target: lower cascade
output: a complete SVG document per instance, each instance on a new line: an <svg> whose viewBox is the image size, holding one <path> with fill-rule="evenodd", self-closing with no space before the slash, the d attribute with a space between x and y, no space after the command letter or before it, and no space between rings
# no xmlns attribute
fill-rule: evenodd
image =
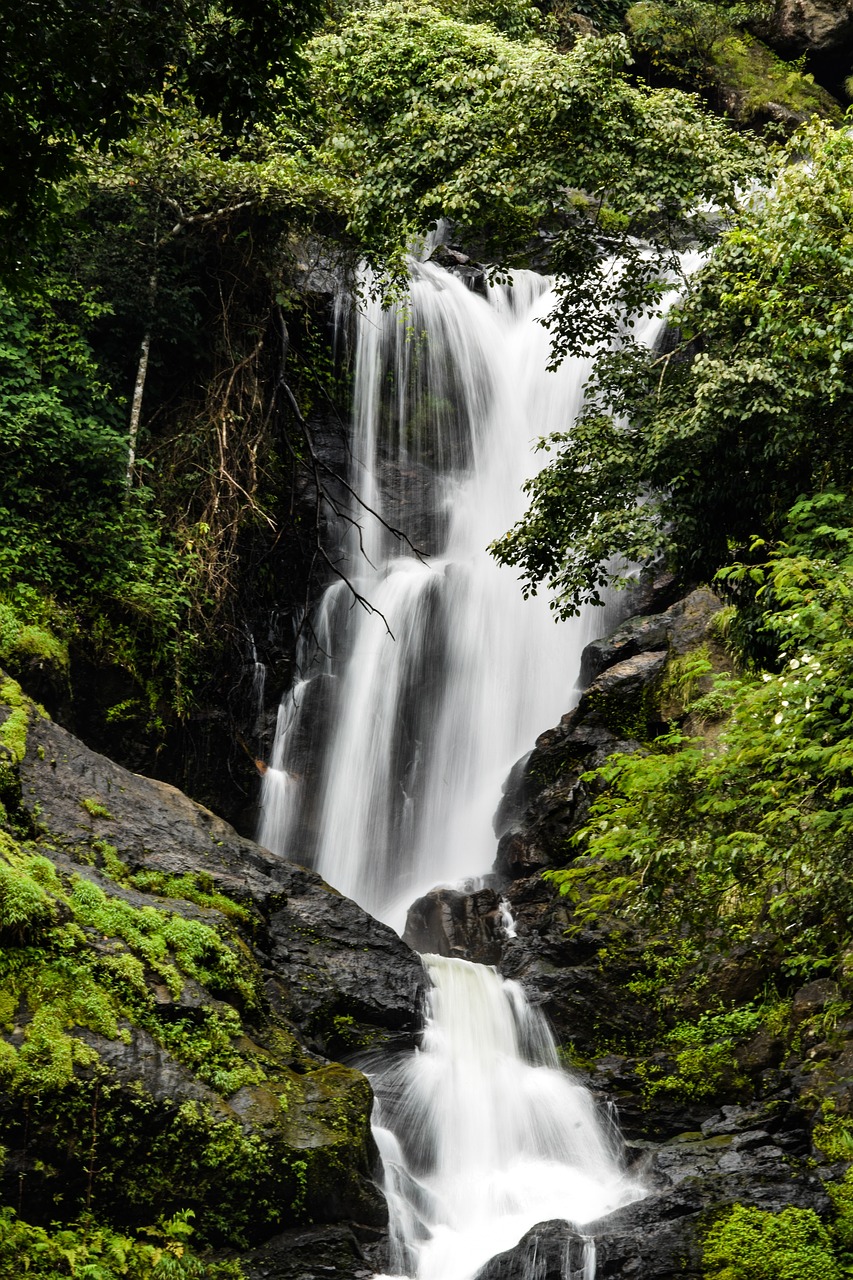
<svg viewBox="0 0 853 1280"><path fill-rule="evenodd" d="M479 291L431 263L416 262L405 307L383 309L378 301L362 301L355 319L351 491L361 498L339 530L339 565L346 578L329 586L314 613L299 655L300 678L282 702L271 760L264 779L259 843L310 862L332 886L402 933L408 905L437 885L454 886L488 875L495 851L492 823L502 782L545 725L573 705L582 648L609 623L602 609L557 628L544 599L523 599L515 575L492 560L487 546L523 513L523 481L537 470L534 439L572 425L590 365L571 359L549 372L550 339L545 322L556 301L547 280L529 271ZM565 1280L594 1280L595 1250L582 1227L643 1194L620 1168L615 1137L601 1124L589 1094L561 1068L549 1029L516 984L465 960L425 956L431 987L422 1046L408 1057L368 1068L377 1094L376 1137L384 1161L394 1272L424 1280L471 1280L490 1259L513 1246L535 1223L564 1218L581 1233L563 1268ZM509 905L500 907L506 939L516 937Z"/></svg>
<svg viewBox="0 0 853 1280"><path fill-rule="evenodd" d="M589 1093L559 1068L555 1045L543 1017L527 1002L518 984L503 980L492 968L428 954L424 959L432 984L429 1012L420 1051L376 1074L375 1133L383 1159L390 1216L393 1271L425 1280L468 1280L494 1255L510 1248L536 1223L563 1217L579 1228L643 1194L640 1187L622 1173L611 1136L602 1128ZM592 1280L595 1273L594 1241L582 1241L578 1256L565 1258L564 1276Z"/></svg>

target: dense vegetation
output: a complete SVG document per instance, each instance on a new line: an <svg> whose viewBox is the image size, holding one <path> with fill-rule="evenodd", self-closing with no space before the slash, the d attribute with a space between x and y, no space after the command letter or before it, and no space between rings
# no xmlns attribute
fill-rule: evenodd
<svg viewBox="0 0 853 1280"><path fill-rule="evenodd" d="M713 676L700 653L680 672L681 712L669 735L603 767L600 798L557 882L575 901L577 923L615 913L624 923L655 920L660 977L648 981L654 999L711 944L720 951L759 939L778 958L776 1000L811 975L850 975L853 767L850 602L853 595L853 421L853 146L836 103L795 65L782 63L758 41L767 6L685 2L670 7L591 0L577 6L462 0L154 6L55 3L19 3L4 25L0 218L0 663L43 684L62 709L89 672L83 697L98 704L100 738L150 762L176 725L223 696L256 616L299 603L336 564L322 537L335 479L315 449L313 427L342 406L347 373L328 357L327 293L367 258L387 294L401 289L406 246L442 217L458 240L493 268L544 261L559 274L560 303L552 321L556 357L606 346L576 431L544 443L555 458L530 485L530 513L495 545L498 558L521 569L527 591L547 586L563 616L639 565L667 562L685 581L717 579L729 599L730 672ZM62 881L0 812L0 928L14 944L4 997L32 1001L29 1047L0 1059L11 1086L51 1094L80 1066L56 1011L57 990L78 1020L112 1031L127 1017L215 1074L247 1070L230 1046L238 1014L197 1043L158 1023L140 991L142 965L170 980L170 961L250 1004L227 941L147 915L144 924L106 907L91 886ZM149 1240L133 1241L91 1219L51 1232L6 1214L0 1220L0 1262L25 1252L32 1276L213 1276L187 1247L187 1216L163 1218ZM709 1275L759 1276L756 1249L798 1256L767 1275L834 1277L850 1241L848 1187L831 1229L805 1218L734 1216L708 1238ZM686 247L710 254L678 305L666 351L649 351L624 336L672 282ZM701 1028L670 1027L684 1085L756 1012L708 1007ZM123 944L112 968L89 954L87 927ZM5 722L4 762L15 756L15 716ZM742 130L711 112L737 104ZM784 148L776 137L816 112Z"/></svg>

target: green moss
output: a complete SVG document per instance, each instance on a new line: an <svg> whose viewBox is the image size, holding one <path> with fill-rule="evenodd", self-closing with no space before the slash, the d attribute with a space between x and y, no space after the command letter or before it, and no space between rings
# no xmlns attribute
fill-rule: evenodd
<svg viewBox="0 0 853 1280"><path fill-rule="evenodd" d="M853 1166L847 1170L843 1181L826 1186L836 1215L833 1225L833 1234L840 1249L849 1255L853 1248ZM850 1159L850 1153L845 1158Z"/></svg>
<svg viewBox="0 0 853 1280"><path fill-rule="evenodd" d="M105 806L95 797L84 797L79 802L81 806L91 817L109 820L114 820L113 816Z"/></svg>
<svg viewBox="0 0 853 1280"><path fill-rule="evenodd" d="M63 674L67 674L69 663L68 645L38 615L49 612L49 604L36 597L24 603L14 603L7 597L0 594L0 662L15 667L23 661L34 660L51 667Z"/></svg>
<svg viewBox="0 0 853 1280"><path fill-rule="evenodd" d="M654 0L642 0L628 9L626 20L633 49L662 76L692 89L698 86L714 103L732 112L740 124L763 124L779 115L777 107L799 120L818 115L840 123L843 113L838 103L795 64L786 64L759 41L733 24L718 7L698 0L685 0L665 7Z"/></svg>
<svg viewBox="0 0 853 1280"><path fill-rule="evenodd" d="M97 840L92 843L92 851L97 857L98 866L109 878L122 885L130 882L129 868L125 862L119 857L117 849L106 841Z"/></svg>
<svg viewBox="0 0 853 1280"><path fill-rule="evenodd" d="M600 714L607 729L618 738L625 740L649 741L660 731L660 715L658 707L660 681L656 680L642 685L630 693L619 687L609 690L593 690L587 696L591 707Z"/></svg>
<svg viewBox="0 0 853 1280"><path fill-rule="evenodd" d="M737 1205L711 1228L705 1240L703 1256L706 1280L842 1280L843 1272L835 1256L831 1235L812 1210L790 1207L777 1214Z"/></svg>
<svg viewBox="0 0 853 1280"><path fill-rule="evenodd" d="M825 1102L823 1108L823 1121L815 1126L812 1136L815 1147L831 1161L853 1161L853 1119L837 1115L834 1106L831 1102Z"/></svg>
<svg viewBox="0 0 853 1280"><path fill-rule="evenodd" d="M713 74L718 84L743 96L737 115L745 124L767 115L769 106L776 104L802 118L819 115L840 124L843 114L839 104L796 65L786 64L765 46L744 32L733 32L714 46L712 62Z"/></svg>
<svg viewBox="0 0 853 1280"><path fill-rule="evenodd" d="M216 910L230 919L243 924L252 924L255 918L251 910L216 890L213 878L203 873L186 873L179 875L171 875L155 871L139 871L129 877L129 883L140 890L169 898L188 901Z"/></svg>
<svg viewBox="0 0 853 1280"><path fill-rule="evenodd" d="M8 716L0 726L0 747L4 748L12 762L16 765L22 761L26 752L27 736L33 704L26 698L17 682L3 675L0 679L0 704L4 704L9 710Z"/></svg>

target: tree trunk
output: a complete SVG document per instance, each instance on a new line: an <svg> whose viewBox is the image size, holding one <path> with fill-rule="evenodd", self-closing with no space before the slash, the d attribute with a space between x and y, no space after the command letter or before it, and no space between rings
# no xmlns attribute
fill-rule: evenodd
<svg viewBox="0 0 853 1280"><path fill-rule="evenodd" d="M128 492L131 488L136 454L136 448L142 405L144 388L147 374L151 337L150 327L146 332L142 341L132 403L129 427L127 468L126 477L126 488Z"/></svg>

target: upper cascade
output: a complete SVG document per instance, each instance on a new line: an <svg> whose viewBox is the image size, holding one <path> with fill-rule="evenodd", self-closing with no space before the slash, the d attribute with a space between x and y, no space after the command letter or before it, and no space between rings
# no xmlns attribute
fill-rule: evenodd
<svg viewBox="0 0 853 1280"><path fill-rule="evenodd" d="M363 502L356 525L342 531L341 569L374 610L356 607L347 582L333 582L319 604L301 659L302 678L282 702L272 760L265 779L260 844L314 865L328 882L401 931L409 903L432 887L488 872L494 856L492 818L507 771L555 713L572 705L581 650L607 621L600 609L557 628L544 598L522 599L514 573L497 565L486 548L524 512L523 481L536 471L535 439L570 426L580 407L589 362L571 359L549 372L550 335L543 322L555 304L548 278L520 271L480 295L432 263L412 262L409 297L388 310L367 290L356 312L351 484Z"/></svg>

